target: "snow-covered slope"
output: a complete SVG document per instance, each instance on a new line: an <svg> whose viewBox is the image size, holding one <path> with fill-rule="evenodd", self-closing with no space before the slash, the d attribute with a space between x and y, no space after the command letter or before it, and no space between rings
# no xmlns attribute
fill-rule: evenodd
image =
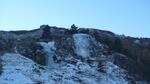
<svg viewBox="0 0 150 84"><path fill-rule="evenodd" d="M12 47L11 44L8 48L7 45L4 46L3 55L1 53L3 51L0 51L1 56L0 55L0 59L2 59L2 73L0 76L0 84L135 84L149 84L144 81L140 81L134 80L134 78L128 74L128 71L120 67L119 65L117 66L115 57L117 57L121 62L123 58L127 58L124 54L122 58L120 53L116 54L118 52L113 52L109 49L107 45L101 43L101 41L96 40L96 38L89 34L78 33L74 34L69 34L71 33L66 34L65 29L61 35L55 35L58 33L54 32L51 34L56 33L53 37L54 38L41 38L38 33L34 32L33 36L37 36L38 34L38 37L33 39L31 35L31 37L29 41L28 38L21 40L24 36L24 35L19 37L16 35L13 40L14 44ZM19 38L16 43L14 39ZM26 33L25 37L31 34ZM6 43L3 40L1 45ZM8 50L5 50L7 46ZM112 39L110 41L114 42ZM48 36L50 36L49 34L48 32ZM53 29L56 31L58 30ZM9 44L9 39L8 42ZM14 53L13 51L14 48ZM44 58L42 57L45 56Z"/></svg>
<svg viewBox="0 0 150 84"><path fill-rule="evenodd" d="M29 59L19 54L9 53L8 53L2 56L2 58L4 67L3 68L3 72L1 76L0 77L0 84L28 84L36 83L49 84L88 84L92 84L90 83L97 84L128 84L128 81L123 77L125 76L124 71L112 63L110 62L106 62L105 65L106 73L102 73L97 71L97 67L92 67L90 66L86 63L79 60L78 61L76 65L64 63L58 65L60 66L52 70L47 70L46 67L40 66Z"/></svg>
<svg viewBox="0 0 150 84"><path fill-rule="evenodd" d="M0 77L0 84L15 84L24 83L22 84L29 83L33 83L33 80L29 78L31 77L28 75L32 75L33 73L34 66L36 65L34 62L18 54L9 53L7 54L6 54L2 56L3 64L3 72L1 76Z"/></svg>
<svg viewBox="0 0 150 84"><path fill-rule="evenodd" d="M99 69L95 66L90 66L89 64L78 59L78 61L75 65L70 63L62 62L60 64L56 64L59 65L53 69L47 70L46 68L48 67L41 66L37 64L31 60L19 54L11 53L7 53L2 56L1 57L3 61L3 72L1 76L0 77L0 84L20 84L20 82L23 84L37 83L48 84L89 84L93 83L94 84L128 84L128 82L125 78L125 74L124 71L112 63L110 62L105 62L104 65L105 65L104 69L106 69L106 73L99 72L97 69ZM50 48L54 48L54 42L52 42L46 43L42 42L39 44L43 45L44 48L43 49L48 52L50 51ZM49 64L48 62L48 66L51 66L50 62ZM49 53L47 54L51 54L53 53ZM51 56L53 55L48 55ZM49 60L50 61L53 59Z"/></svg>

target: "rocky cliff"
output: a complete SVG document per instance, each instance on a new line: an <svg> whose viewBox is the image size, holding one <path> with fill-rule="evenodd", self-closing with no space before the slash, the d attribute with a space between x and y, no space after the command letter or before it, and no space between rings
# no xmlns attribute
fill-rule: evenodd
<svg viewBox="0 0 150 84"><path fill-rule="evenodd" d="M13 83L17 84L21 81L26 84L26 83L49 84L71 84L69 83L78 84L92 84L90 83L99 84L149 84L150 74L150 38L135 38L127 36L115 34L109 31L95 29L89 28L77 28L75 25L71 26L71 29L60 28L53 26L43 25L38 29L27 31L11 31L7 32L3 31L0 32L0 51L1 57L0 66L1 74L0 79L0 83L8 84ZM23 78L16 79L21 76Z"/></svg>

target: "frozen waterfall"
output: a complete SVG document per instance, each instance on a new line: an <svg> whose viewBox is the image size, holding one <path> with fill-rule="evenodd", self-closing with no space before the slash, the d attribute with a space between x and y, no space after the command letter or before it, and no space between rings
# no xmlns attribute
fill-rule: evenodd
<svg viewBox="0 0 150 84"><path fill-rule="evenodd" d="M54 42L50 42L46 43L44 42L40 42L40 45L43 46L43 50L46 54L46 62L48 69L51 69L56 67L56 63L55 65L53 58L54 54L55 49L56 51L54 44L56 43Z"/></svg>
<svg viewBox="0 0 150 84"><path fill-rule="evenodd" d="M91 56L90 55L90 45L91 47L90 43L91 39L90 35L84 34L74 34L73 37L75 46L75 50L76 54L84 58Z"/></svg>

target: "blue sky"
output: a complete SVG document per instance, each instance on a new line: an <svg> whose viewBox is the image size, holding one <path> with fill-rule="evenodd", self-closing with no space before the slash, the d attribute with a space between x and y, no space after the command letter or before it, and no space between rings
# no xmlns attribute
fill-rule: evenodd
<svg viewBox="0 0 150 84"><path fill-rule="evenodd" d="M0 0L0 30L28 30L32 29L39 28L40 25L44 24L48 24L52 26L65 27L69 28L71 24L76 24L76 26L82 27L97 28L105 30L109 30L114 32L118 34L123 34L131 36L140 37L150 37L150 0Z"/></svg>

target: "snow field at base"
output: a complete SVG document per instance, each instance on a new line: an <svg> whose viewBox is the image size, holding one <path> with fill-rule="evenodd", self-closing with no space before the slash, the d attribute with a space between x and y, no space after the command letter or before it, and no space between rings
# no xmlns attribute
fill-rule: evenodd
<svg viewBox="0 0 150 84"><path fill-rule="evenodd" d="M0 77L0 84L20 84L20 81L22 84L26 84L28 83L30 84L40 82L44 84L71 84L69 83L76 84L82 84L80 83L88 84L92 84L90 83L97 84L109 84L107 83L116 84L120 84L118 83L124 84L128 84L128 82L127 81L123 79L122 75L117 75L118 73L122 73L123 75L123 72L119 72L120 69L115 65L111 63L110 62L106 63L106 75L105 73L101 73L96 70L96 68L92 67L91 67L87 64L80 61L75 65L69 64L60 64L60 66L54 70L49 71L45 69L45 70L38 67L42 67L35 63L31 60L19 54L8 53L2 56L2 58L4 67L2 68L4 69L2 74ZM44 66L43 68L45 68Z"/></svg>
<svg viewBox="0 0 150 84"><path fill-rule="evenodd" d="M26 58L19 54L8 53L4 55L3 54L2 58L4 66L3 69L3 73L0 77L0 84L20 84L20 81L22 84L33 83L42 82L44 84L68 84L66 83L71 84L69 83L77 84L78 78L81 78L85 75L79 75L81 74L76 75L78 71L78 67L82 67L79 64L77 68L76 66L69 64L65 64L63 67L63 65L57 69L50 71L40 69L41 66L38 65L31 60L27 58ZM89 69L84 67L85 68L80 68L82 72L83 71L87 71L84 69ZM84 79L85 83L87 80ZM88 79L89 80L92 78Z"/></svg>

